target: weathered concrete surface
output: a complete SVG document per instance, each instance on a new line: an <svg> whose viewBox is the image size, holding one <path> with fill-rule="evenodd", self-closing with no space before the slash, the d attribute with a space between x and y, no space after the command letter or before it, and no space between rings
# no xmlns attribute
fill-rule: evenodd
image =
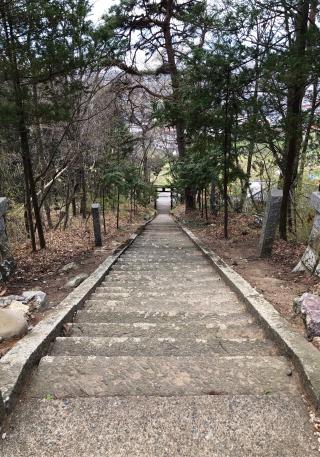
<svg viewBox="0 0 320 457"><path fill-rule="evenodd" d="M233 394L249 395L254 393L263 395L281 392L298 393L295 377L287 374L290 367L285 358L274 356L229 356L219 357L212 355L203 356L195 354L195 357L138 357L128 357L124 356L112 357L90 356L47 356L42 359L36 374L27 395L33 397L44 398L49 394L56 398L80 397L121 396L141 395L146 396L175 396Z"/></svg>
<svg viewBox="0 0 320 457"><path fill-rule="evenodd" d="M75 337L57 338L51 355L76 355L80 354L88 356L92 355L112 357L113 356L190 356L211 354L228 355L273 355L277 352L275 345L269 341L253 340L246 338L230 338L225 340L210 335L206 338L197 338L185 336L179 338L171 337L129 337L125 336L117 337Z"/></svg>
<svg viewBox="0 0 320 457"><path fill-rule="evenodd" d="M305 407L299 399L283 395L253 396L214 396L157 398L158 397L127 397L51 400L30 400L19 406L5 440L0 440L0 456L9 457L190 457L318 457L319 453L315 449L316 443L310 434L310 425Z"/></svg>
<svg viewBox="0 0 320 457"><path fill-rule="evenodd" d="M121 336L136 337L143 337L184 338L191 337L203 339L214 337L224 339L242 338L263 339L263 330L254 323L252 318L242 315L238 316L234 315L230 323L226 326L225 319L200 321L194 320L174 322L170 321L152 322L131 322L127 323L123 322L77 323L73 323L70 332L70 336L123 337Z"/></svg>

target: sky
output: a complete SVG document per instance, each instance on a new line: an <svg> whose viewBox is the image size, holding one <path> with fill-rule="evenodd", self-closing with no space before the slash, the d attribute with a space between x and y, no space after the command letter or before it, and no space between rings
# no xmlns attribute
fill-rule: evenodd
<svg viewBox="0 0 320 457"><path fill-rule="evenodd" d="M116 3L116 0L91 0L92 8L92 19L94 22L98 22L101 17L112 5Z"/></svg>

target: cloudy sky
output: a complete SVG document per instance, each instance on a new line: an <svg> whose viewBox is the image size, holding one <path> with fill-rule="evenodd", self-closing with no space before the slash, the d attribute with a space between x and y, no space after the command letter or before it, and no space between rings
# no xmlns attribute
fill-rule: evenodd
<svg viewBox="0 0 320 457"><path fill-rule="evenodd" d="M99 21L99 20L104 13L115 3L116 3L116 0L92 0L92 6L93 4L92 13L93 14L92 18L95 22Z"/></svg>

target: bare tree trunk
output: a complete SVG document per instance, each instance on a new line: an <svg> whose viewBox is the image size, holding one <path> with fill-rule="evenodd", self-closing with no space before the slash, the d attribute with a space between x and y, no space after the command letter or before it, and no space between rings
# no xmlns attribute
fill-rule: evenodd
<svg viewBox="0 0 320 457"><path fill-rule="evenodd" d="M175 57L175 53L172 40L171 29L171 21L173 13L173 0L168 0L166 3L166 13L163 25L163 31L168 64L171 80L173 97L178 107L179 106L180 100L179 90L180 86L179 76ZM185 128L183 120L178 114L175 121L177 146L180 159L184 160L186 154L185 137ZM194 190L187 186L185 189L185 208L186 212L195 209L195 194Z"/></svg>
<svg viewBox="0 0 320 457"><path fill-rule="evenodd" d="M116 220L116 226L118 230L119 228L119 223L120 207L120 196L119 187L117 190L117 203Z"/></svg>
<svg viewBox="0 0 320 457"><path fill-rule="evenodd" d="M103 221L104 235L106 235L106 223L105 206L105 188L103 185L102 190L102 209Z"/></svg>
<svg viewBox="0 0 320 457"><path fill-rule="evenodd" d="M223 156L223 186L224 208L224 238L227 239L228 237L228 222L229 218L228 207L228 192L229 170L229 159L231 148L231 126L229 110L230 96L230 68L228 65L226 77L227 78L226 85L225 108L225 113L224 120L225 124L224 131Z"/></svg>
<svg viewBox="0 0 320 457"><path fill-rule="evenodd" d="M208 212L207 197L207 187L205 187L204 194L205 211L205 217L208 222Z"/></svg>
<svg viewBox="0 0 320 457"><path fill-rule="evenodd" d="M290 194L296 177L297 163L299 159L299 152L302 140L302 103L305 92L306 79L305 68L305 53L307 41L307 35L310 0L300 0L297 9L295 20L295 39L293 45L293 54L292 58L294 63L290 80L294 82L288 88L286 127L286 143L283 172L283 197L282 201L279 228L281 239L287 239L288 210L290 202ZM299 59L299 66L297 63Z"/></svg>
<svg viewBox="0 0 320 457"><path fill-rule="evenodd" d="M65 211L64 224L63 229L66 230L69 219L69 215L70 199L70 184L68 180L67 189L65 203Z"/></svg>
<svg viewBox="0 0 320 457"><path fill-rule="evenodd" d="M84 167L83 165L81 172L81 194L80 211L82 215L83 219L86 219L87 209L87 196L86 179Z"/></svg>

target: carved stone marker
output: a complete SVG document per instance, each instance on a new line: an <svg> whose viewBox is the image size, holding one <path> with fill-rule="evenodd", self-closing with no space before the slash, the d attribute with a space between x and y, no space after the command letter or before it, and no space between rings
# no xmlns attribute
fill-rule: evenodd
<svg viewBox="0 0 320 457"><path fill-rule="evenodd" d="M99 213L100 205L98 203L92 204L91 210L92 209L93 226L95 242L95 246L99 247L102 246L101 228L100 221L100 217Z"/></svg>
<svg viewBox="0 0 320 457"><path fill-rule="evenodd" d="M8 209L8 201L5 197L0 197L0 281L5 280L11 274L15 267L15 263L12 257L7 236L5 229L5 223L4 216Z"/></svg>
<svg viewBox="0 0 320 457"><path fill-rule="evenodd" d="M260 257L266 257L271 255L273 243L275 238L276 230L279 222L281 205L283 195L283 191L278 189L272 189L269 195L264 215L263 224L258 247Z"/></svg>
<svg viewBox="0 0 320 457"><path fill-rule="evenodd" d="M310 202L311 206L315 209L316 213L314 219L313 225L308 242L308 245L301 259L293 271L295 272L304 271L308 271L320 277L320 192L313 192L311 195Z"/></svg>

